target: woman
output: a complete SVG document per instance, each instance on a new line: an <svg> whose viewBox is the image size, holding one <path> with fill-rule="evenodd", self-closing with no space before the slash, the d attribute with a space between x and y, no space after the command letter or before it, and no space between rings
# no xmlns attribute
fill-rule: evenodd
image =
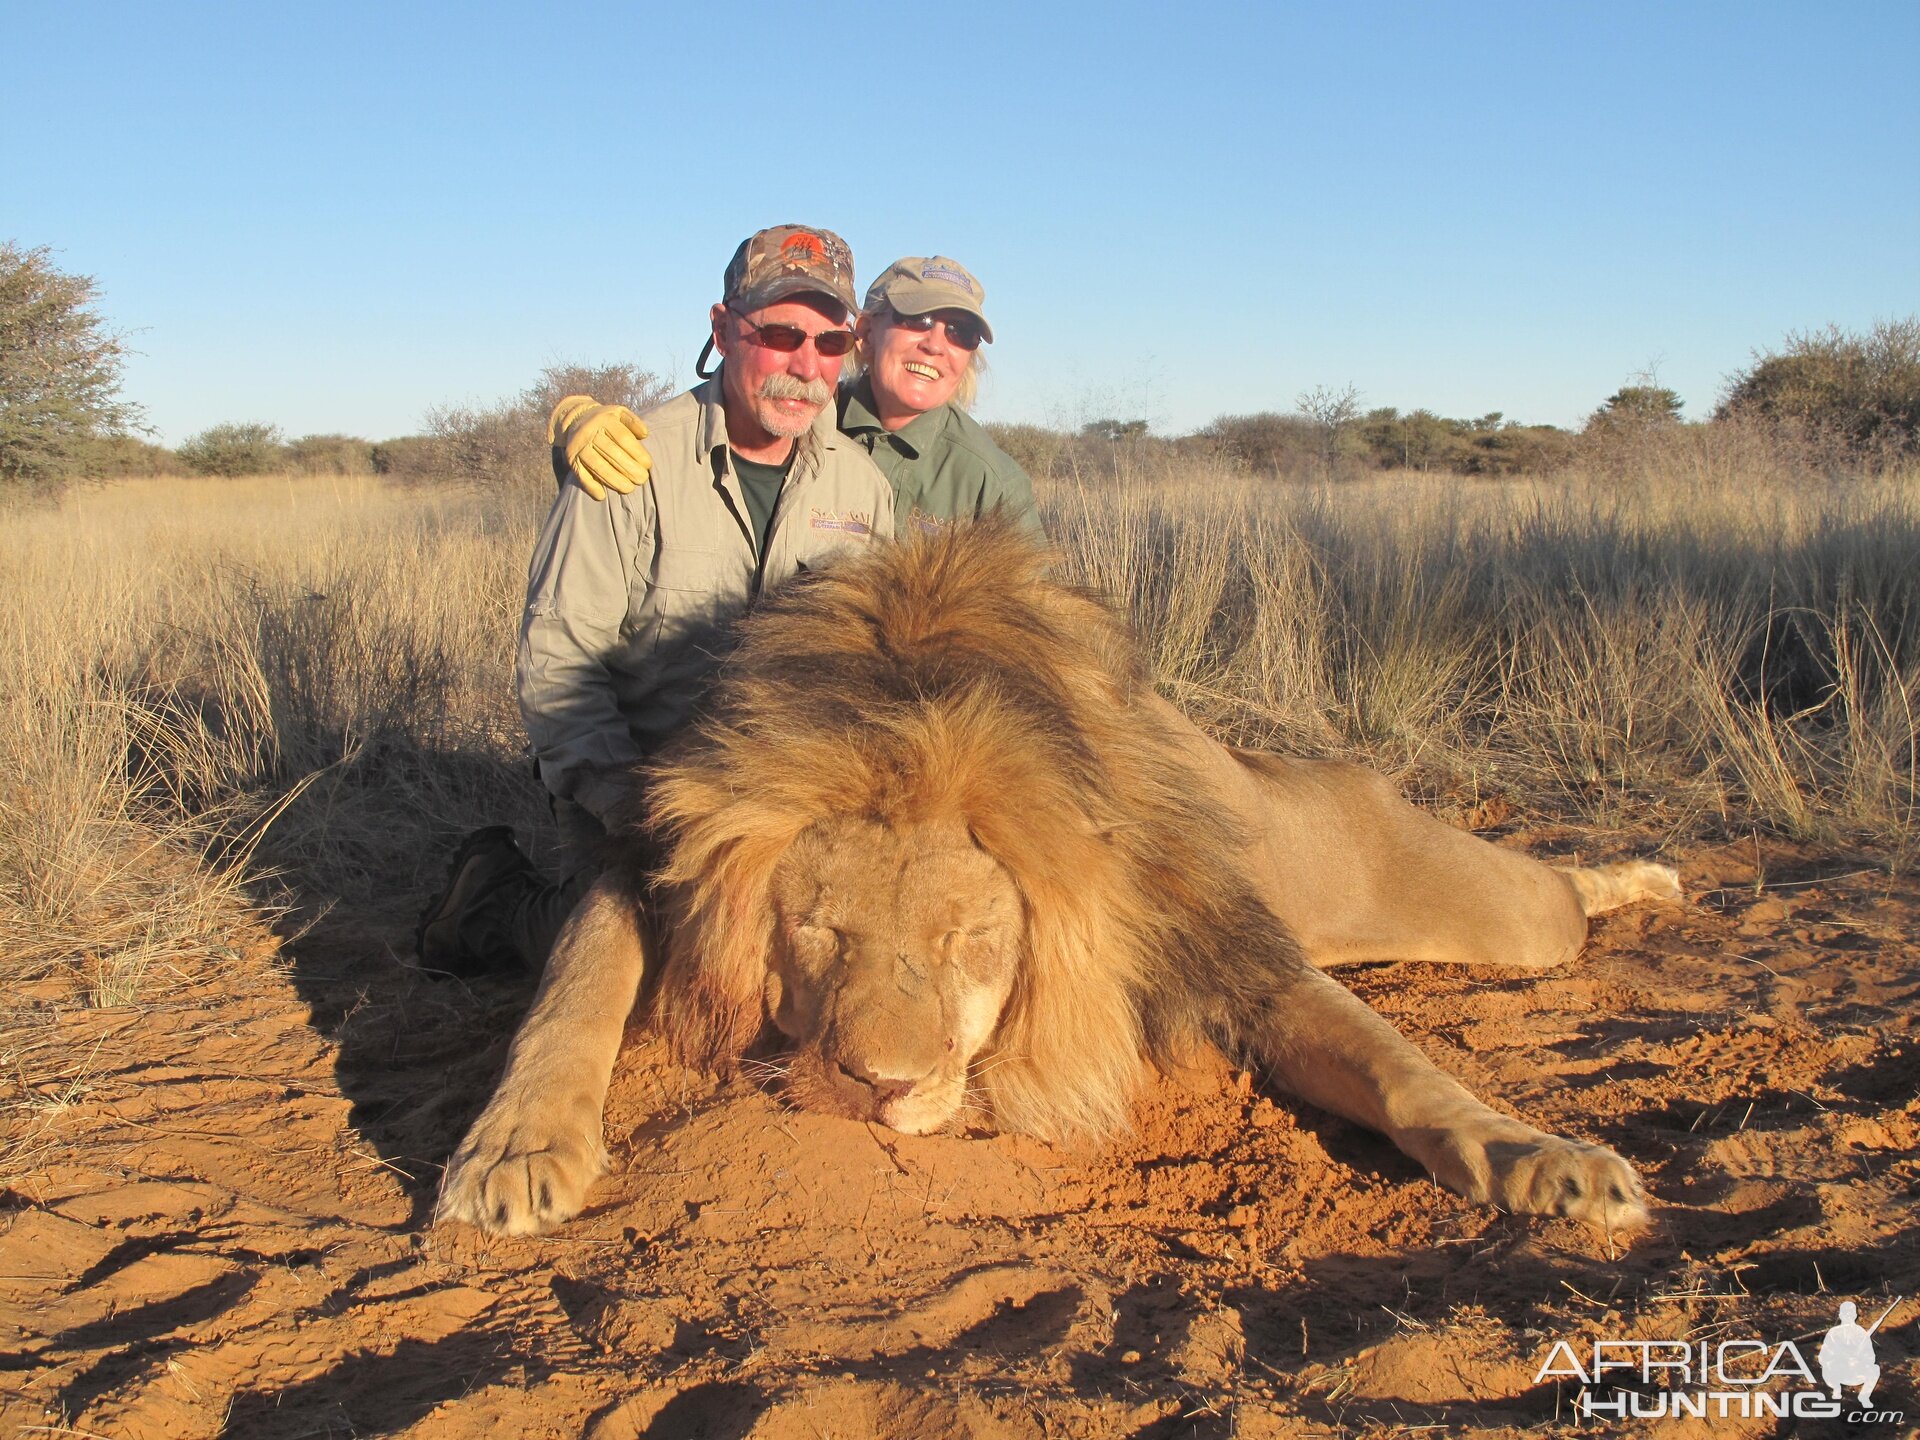
<svg viewBox="0 0 1920 1440"><path fill-rule="evenodd" d="M1027 475L966 412L985 362L980 347L994 338L983 311L984 290L970 272L949 257L907 257L890 266L868 289L855 329L859 342L856 370L839 394L839 428L866 448L895 491L895 536L1001 509L1039 540L1044 540ZM644 447L646 424L624 407L599 405L587 396L570 396L557 405L548 428L557 479L572 480L597 500L609 489L625 494L645 481L651 464Z"/></svg>

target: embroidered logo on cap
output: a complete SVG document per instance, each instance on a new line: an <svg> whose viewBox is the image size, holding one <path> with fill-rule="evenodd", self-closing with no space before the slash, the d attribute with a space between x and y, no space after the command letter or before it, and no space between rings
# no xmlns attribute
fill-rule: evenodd
<svg viewBox="0 0 1920 1440"><path fill-rule="evenodd" d="M806 266L824 263L827 257L824 242L816 235L805 232L797 232L782 241L780 249L783 260L790 264Z"/></svg>
<svg viewBox="0 0 1920 1440"><path fill-rule="evenodd" d="M973 281L965 272L954 266L936 261L929 261L922 267L920 278L924 280L940 281L962 290L970 296L976 295L976 289Z"/></svg>

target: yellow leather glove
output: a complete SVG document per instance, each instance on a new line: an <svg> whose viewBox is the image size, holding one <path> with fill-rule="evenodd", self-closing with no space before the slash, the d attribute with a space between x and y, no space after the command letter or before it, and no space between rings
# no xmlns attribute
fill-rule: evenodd
<svg viewBox="0 0 1920 1440"><path fill-rule="evenodd" d="M571 476L594 501L604 501L609 490L625 495L648 481L652 459L641 442L650 434L646 425L626 406L600 404L588 395L567 396L557 404L549 420L548 438L556 481L564 485Z"/></svg>

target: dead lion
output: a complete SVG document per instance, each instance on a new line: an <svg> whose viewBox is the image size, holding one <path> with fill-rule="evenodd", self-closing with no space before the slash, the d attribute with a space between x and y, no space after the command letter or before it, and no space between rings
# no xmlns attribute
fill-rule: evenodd
<svg viewBox="0 0 1920 1440"><path fill-rule="evenodd" d="M646 822L668 853L664 873L644 902L636 865L615 865L578 907L556 946L499 1088L448 1165L437 1215L510 1235L543 1231L575 1216L605 1162L601 1112L622 1035L650 964L637 915L654 906L667 936L649 1011L684 1060L725 1069L772 1026L792 1044L788 1089L799 1104L924 1134L976 1105L1002 1127L1054 1138L1105 1133L1122 1124L1143 1065L1202 1037L1248 1059L1306 1101L1381 1131L1449 1188L1476 1201L1626 1230L1646 1219L1641 1183L1625 1160L1603 1147L1547 1134L1483 1105L1316 965L1395 959L1545 967L1571 960L1585 937L1587 914L1645 895L1678 893L1673 870L1646 863L1558 871L1425 816L1366 769L1222 749L1156 695L1122 621L1090 595L1051 580L1027 540L989 521L898 546L804 577L751 616L704 719L652 773Z"/></svg>

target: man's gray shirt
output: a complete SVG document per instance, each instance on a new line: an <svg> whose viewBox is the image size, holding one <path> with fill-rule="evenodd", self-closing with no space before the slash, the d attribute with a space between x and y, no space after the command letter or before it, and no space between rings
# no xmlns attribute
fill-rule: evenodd
<svg viewBox="0 0 1920 1440"><path fill-rule="evenodd" d="M685 723L724 647L725 630L762 591L843 551L894 533L892 487L861 446L838 431L831 404L803 437L771 522L764 559L756 554L746 507L728 447L719 376L645 414L653 465L649 483L597 503L575 485L562 485L534 550L519 643L517 674L521 709L545 788L603 818L622 788L618 777Z"/></svg>

